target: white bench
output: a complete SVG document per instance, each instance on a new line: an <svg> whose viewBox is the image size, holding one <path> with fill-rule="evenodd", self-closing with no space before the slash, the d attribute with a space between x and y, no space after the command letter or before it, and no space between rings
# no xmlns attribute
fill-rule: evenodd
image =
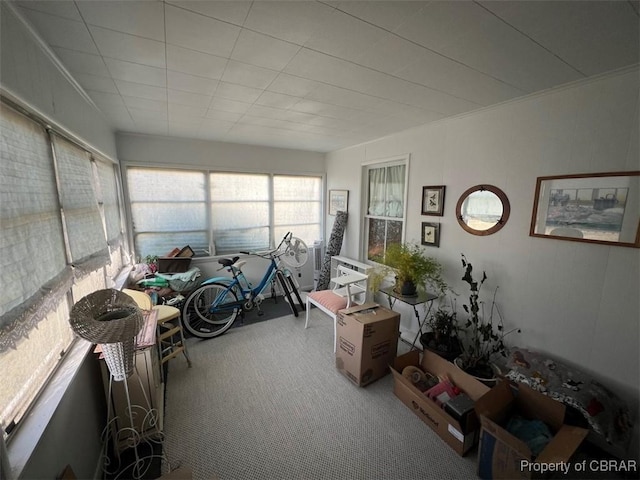
<svg viewBox="0 0 640 480"><path fill-rule="evenodd" d="M337 268L337 276L330 280L334 284L333 289L310 292L307 296L306 303L306 315L305 328L308 328L310 316L310 308L313 304L333 319L334 325L334 354L336 350L337 322L337 315L339 310L347 308L356 303L363 303L366 299L368 276L364 274L348 268L340 264Z"/></svg>

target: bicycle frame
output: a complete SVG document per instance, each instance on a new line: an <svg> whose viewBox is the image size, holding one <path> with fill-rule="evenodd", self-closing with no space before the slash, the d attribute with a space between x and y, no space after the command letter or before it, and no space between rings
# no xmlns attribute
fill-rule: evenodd
<svg viewBox="0 0 640 480"><path fill-rule="evenodd" d="M274 279L278 270L278 265L274 257L269 257L269 265L258 285L254 288L241 269L234 264L227 269L233 276L233 280L228 277L218 277L210 278L202 283L202 285L208 285L212 283L223 283L227 285L227 289L230 290L236 287L239 293L241 293L244 300L252 299L261 294L264 290ZM242 286L243 280L248 289Z"/></svg>

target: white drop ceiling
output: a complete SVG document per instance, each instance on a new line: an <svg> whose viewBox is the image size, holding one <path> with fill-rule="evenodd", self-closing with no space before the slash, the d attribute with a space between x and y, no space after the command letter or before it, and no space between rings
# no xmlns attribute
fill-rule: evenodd
<svg viewBox="0 0 640 480"><path fill-rule="evenodd" d="M25 0L12 2L117 131L182 137L327 152L378 138L396 132L639 63L639 4L638 0L574 1L222 1L134 0L50 1Z"/></svg>

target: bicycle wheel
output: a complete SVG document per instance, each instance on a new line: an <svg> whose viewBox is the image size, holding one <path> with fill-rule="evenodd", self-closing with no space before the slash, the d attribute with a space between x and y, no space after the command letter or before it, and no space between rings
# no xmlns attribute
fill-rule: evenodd
<svg viewBox="0 0 640 480"><path fill-rule="evenodd" d="M214 283L202 286L193 292L187 299L183 308L182 317L184 326L192 335L202 338L211 338L221 335L231 327L241 308L235 291L223 283Z"/></svg>

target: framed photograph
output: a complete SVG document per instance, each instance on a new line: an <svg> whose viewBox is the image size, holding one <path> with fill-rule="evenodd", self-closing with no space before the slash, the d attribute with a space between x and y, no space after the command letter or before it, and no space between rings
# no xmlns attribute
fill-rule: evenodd
<svg viewBox="0 0 640 480"><path fill-rule="evenodd" d="M536 189L530 231L530 236L640 248L640 171L589 174L537 177Z"/></svg>
<svg viewBox="0 0 640 480"><path fill-rule="evenodd" d="M424 186L422 196L422 215L427 215L442 216L444 211L445 186Z"/></svg>
<svg viewBox="0 0 640 480"><path fill-rule="evenodd" d="M338 211L348 211L348 190L329 190L329 215L336 215Z"/></svg>
<svg viewBox="0 0 640 480"><path fill-rule="evenodd" d="M434 223L422 222L422 237L421 241L422 245L430 246L439 247L440 239L440 223Z"/></svg>

